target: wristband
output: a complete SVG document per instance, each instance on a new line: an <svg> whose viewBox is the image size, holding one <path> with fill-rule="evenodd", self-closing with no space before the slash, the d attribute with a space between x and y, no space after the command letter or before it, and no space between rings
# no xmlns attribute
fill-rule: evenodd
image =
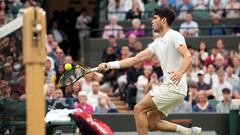
<svg viewBox="0 0 240 135"><path fill-rule="evenodd" d="M108 62L109 66L110 64L111 69L119 69L120 67L120 62L118 61L111 61L113 62Z"/></svg>

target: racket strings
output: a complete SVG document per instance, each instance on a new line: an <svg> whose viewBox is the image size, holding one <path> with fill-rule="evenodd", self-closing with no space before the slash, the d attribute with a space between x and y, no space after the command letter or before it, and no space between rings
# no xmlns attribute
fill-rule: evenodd
<svg viewBox="0 0 240 135"><path fill-rule="evenodd" d="M65 71L65 72L62 76L59 81L59 84L62 86L66 86L71 84L75 82L85 74L85 70L82 68L74 68L74 69L67 71Z"/></svg>

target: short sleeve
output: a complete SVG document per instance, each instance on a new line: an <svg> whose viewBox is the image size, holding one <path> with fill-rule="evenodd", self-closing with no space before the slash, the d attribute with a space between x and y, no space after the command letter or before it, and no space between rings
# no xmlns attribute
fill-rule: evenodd
<svg viewBox="0 0 240 135"><path fill-rule="evenodd" d="M182 34L178 33L175 35L174 41L175 39L174 44L174 45L176 49L180 47L180 45L186 45L185 39L184 38Z"/></svg>
<svg viewBox="0 0 240 135"><path fill-rule="evenodd" d="M153 42L149 44L148 49L149 50L154 54L155 54L155 49L154 45L155 47L155 42Z"/></svg>

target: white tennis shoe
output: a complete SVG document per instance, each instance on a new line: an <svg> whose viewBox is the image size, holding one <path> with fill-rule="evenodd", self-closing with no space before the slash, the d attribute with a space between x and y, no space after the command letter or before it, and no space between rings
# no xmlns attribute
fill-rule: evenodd
<svg viewBox="0 0 240 135"><path fill-rule="evenodd" d="M191 130L191 135L201 135L202 129L199 127L192 127Z"/></svg>

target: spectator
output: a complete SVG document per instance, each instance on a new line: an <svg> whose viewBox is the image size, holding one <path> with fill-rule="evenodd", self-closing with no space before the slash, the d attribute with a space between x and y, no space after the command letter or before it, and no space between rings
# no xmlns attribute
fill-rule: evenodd
<svg viewBox="0 0 240 135"><path fill-rule="evenodd" d="M134 34L138 37L144 37L145 36L144 27L146 26L142 25L141 24L141 20L137 18L136 18L132 20L132 28L129 29L125 35L127 36L125 37L129 37L130 34Z"/></svg>
<svg viewBox="0 0 240 135"><path fill-rule="evenodd" d="M215 59L214 64L216 71L221 70L225 70L225 64L224 57L220 54L218 53Z"/></svg>
<svg viewBox="0 0 240 135"><path fill-rule="evenodd" d="M47 59L45 63L45 72L47 75L46 80L45 78L45 83L47 83L47 84L51 82L52 82L52 78L56 75L56 72L53 70L51 61L49 60L51 59Z"/></svg>
<svg viewBox="0 0 240 135"><path fill-rule="evenodd" d="M185 23L184 21L180 26L180 30L178 31L182 34L184 35L182 36L194 37L198 37L199 33L198 35L198 26L197 22L193 21L192 16L193 15L189 12L187 12L184 19L185 19Z"/></svg>
<svg viewBox="0 0 240 135"><path fill-rule="evenodd" d="M197 104L193 106L193 112L214 112L216 111L214 107L208 102L208 99L206 94L205 91L202 90L198 92L197 95Z"/></svg>
<svg viewBox="0 0 240 135"><path fill-rule="evenodd" d="M145 11L144 6L144 2L143 4L142 0L125 0L125 11L127 11L131 10L134 4L134 3L138 3L140 11L144 12Z"/></svg>
<svg viewBox="0 0 240 135"><path fill-rule="evenodd" d="M240 3L235 0L229 0L227 4L225 6L226 14L226 18L239 18L240 16L240 10L239 12L240 8Z"/></svg>
<svg viewBox="0 0 240 135"><path fill-rule="evenodd" d="M159 79L163 76L163 72L159 61L157 58L158 57L154 57L152 60L153 62L152 67L153 65L153 72L156 72L157 74L158 79Z"/></svg>
<svg viewBox="0 0 240 135"><path fill-rule="evenodd" d="M208 4L209 0L194 0L192 1L194 8L194 10L204 10L208 9Z"/></svg>
<svg viewBox="0 0 240 135"><path fill-rule="evenodd" d="M232 92L232 88L231 84L230 84L224 80L224 71L222 70L220 70L217 72L218 76L218 82L213 84L212 88L213 90L213 96L214 96L216 100L220 101L223 100L222 90L223 88L227 88L231 90Z"/></svg>
<svg viewBox="0 0 240 135"><path fill-rule="evenodd" d="M223 17L224 16L223 11L225 2L224 4L222 0L211 0L209 5L210 13L209 11L209 16L214 16Z"/></svg>
<svg viewBox="0 0 240 135"><path fill-rule="evenodd" d="M197 101L197 84L193 82L190 82L188 85L188 92L186 97L185 98L186 101L190 103L191 107L192 106L196 105Z"/></svg>
<svg viewBox="0 0 240 135"><path fill-rule="evenodd" d="M132 8L127 12L126 16L126 20L131 20L136 18L141 19L142 18L142 14L143 10L142 12L140 8L140 2L139 4L138 0L133 0L132 3Z"/></svg>
<svg viewBox="0 0 240 135"><path fill-rule="evenodd" d="M149 66L144 66L143 71L143 75L141 75L139 76L137 81L135 85L136 85L137 89L136 103L137 103L143 98L145 94L145 90L147 89L147 85L149 81L149 79L153 69L152 66L148 65Z"/></svg>
<svg viewBox="0 0 240 135"><path fill-rule="evenodd" d="M238 76L239 78L240 76L240 58L238 57L234 57L233 60L234 74Z"/></svg>
<svg viewBox="0 0 240 135"><path fill-rule="evenodd" d="M107 47L106 47L104 51L104 55L102 57L102 62L106 62L115 61L117 59L117 55L114 51L114 48L110 46L109 46Z"/></svg>
<svg viewBox="0 0 240 135"><path fill-rule="evenodd" d="M223 88L222 90L223 100L217 104L216 109L217 112L220 113L230 113L228 112L232 109L240 109L236 106L235 106L231 100L231 90L227 88Z"/></svg>
<svg viewBox="0 0 240 135"><path fill-rule="evenodd" d="M116 37L114 35L110 35L108 39L107 38L108 42L108 43L104 49L102 56L102 61L104 57L105 58L107 54L107 49L108 47L112 47L114 49L114 53L118 58L120 55L120 50L121 50L116 41ZM107 61L106 61L104 62L109 62Z"/></svg>
<svg viewBox="0 0 240 135"><path fill-rule="evenodd" d="M152 13L154 10L155 9L159 7L157 3L153 0L146 0L147 2L144 6L145 11L144 16L145 19L151 18L152 17Z"/></svg>
<svg viewBox="0 0 240 135"><path fill-rule="evenodd" d="M126 95L126 102L129 108L129 109L133 109L135 104L136 104L136 97L137 89L135 83L137 82L138 78L142 73L143 72L142 70L141 63L135 65L134 66L129 68L127 72L127 80Z"/></svg>
<svg viewBox="0 0 240 135"><path fill-rule="evenodd" d="M191 113L192 111L192 107L190 103L184 100L182 104L179 105L172 110L173 113Z"/></svg>
<svg viewBox="0 0 240 135"><path fill-rule="evenodd" d="M105 26L104 29L103 35L101 36L105 39L107 39L111 36L109 35L114 35L115 38L116 36L116 39L120 39L125 37L124 33L123 32L122 26L118 25L118 20L117 16L113 15L112 15L109 20L110 22L110 24Z"/></svg>
<svg viewBox="0 0 240 135"><path fill-rule="evenodd" d="M56 53L53 55L55 55L54 60L56 64L56 65L63 64L64 64L64 55L65 57L63 50L61 48L57 48Z"/></svg>
<svg viewBox="0 0 240 135"><path fill-rule="evenodd" d="M67 93L63 96L66 98L72 98L75 103L78 99L78 95L81 90L81 83L79 82L75 82L72 86L72 91L69 93Z"/></svg>
<svg viewBox="0 0 240 135"><path fill-rule="evenodd" d="M149 80L147 85L145 89L144 90L144 94L147 94L150 89L154 89L159 88L161 83L158 78L157 73L153 72L152 72L149 78Z"/></svg>
<svg viewBox="0 0 240 135"><path fill-rule="evenodd" d="M55 41L58 42L58 43L60 47L64 52L66 55L68 45L67 42L68 42L68 38L66 34L59 26L59 22L56 20L54 20L51 25L52 25L49 31L50 31L50 34L51 32L53 36Z"/></svg>
<svg viewBox="0 0 240 135"><path fill-rule="evenodd" d="M217 48L213 47L211 50L211 52L210 56L207 57L204 62L204 66L207 67L210 65L208 64L214 64L215 57L217 56L218 52Z"/></svg>
<svg viewBox="0 0 240 135"><path fill-rule="evenodd" d="M205 74L204 81L205 83L210 85L212 88L213 84L216 84L218 81L218 77L216 73L215 72L215 68L213 64L209 64L207 68L207 73Z"/></svg>
<svg viewBox="0 0 240 135"><path fill-rule="evenodd" d="M177 9L178 15L178 19L184 19L186 16L187 12L194 10L193 9L193 5L191 1L189 0L182 0L182 3L178 5L176 9Z"/></svg>
<svg viewBox="0 0 240 135"><path fill-rule="evenodd" d="M93 90L93 85L92 87L94 79L94 74L92 73L89 74L85 75L85 77L80 79L81 84L81 88L83 92L84 91L88 94L92 92Z"/></svg>
<svg viewBox="0 0 240 135"><path fill-rule="evenodd" d="M203 90L205 91L207 96L209 96L207 97L212 96L213 92L213 90L212 90L210 85L205 83L204 80L204 72L201 70L200 70L197 75L198 75L198 79L197 86L198 91ZM211 98L213 97L209 97Z"/></svg>
<svg viewBox="0 0 240 135"><path fill-rule="evenodd" d="M221 17L219 15L215 14L214 13L211 17L211 24L209 24L208 29L209 32L207 33L210 35L225 35L227 34L225 25L222 23L221 22Z"/></svg>
<svg viewBox="0 0 240 135"><path fill-rule="evenodd" d="M76 22L75 27L78 31L78 36L80 47L81 52L80 50L80 52L83 53L84 46L85 40L89 37L90 25L92 21L92 20L91 16L88 15L87 10L84 6L81 10L81 13L77 18ZM83 54L80 55L83 56ZM84 59L82 58L81 58L82 60Z"/></svg>
<svg viewBox="0 0 240 135"><path fill-rule="evenodd" d="M10 87L8 82L4 80L1 80L0 83L0 91L1 89L0 93L0 95L1 93L0 98L10 98L11 96L11 94L12 90L11 92L11 87Z"/></svg>
<svg viewBox="0 0 240 135"><path fill-rule="evenodd" d="M78 93L77 100L74 105L75 110L76 109L80 109L83 110L83 111L88 113L91 114L94 112L92 105L87 102L87 93L83 91L81 91Z"/></svg>
<svg viewBox="0 0 240 135"><path fill-rule="evenodd" d="M11 87L12 87L16 84L17 78L18 77L17 73L13 71L13 68L11 64L7 62L6 62L3 67L3 72L2 76L3 78L2 79L8 82Z"/></svg>
<svg viewBox="0 0 240 135"><path fill-rule="evenodd" d="M204 63L205 60L207 59L208 55L206 42L202 41L200 41L200 43L198 45L198 50L200 57L201 62Z"/></svg>
<svg viewBox="0 0 240 135"><path fill-rule="evenodd" d="M54 83L51 83L47 84L45 88L45 93L44 91L45 95L45 99L53 99L53 95L56 89L56 88Z"/></svg>
<svg viewBox="0 0 240 135"><path fill-rule="evenodd" d="M233 62L234 58L237 58L238 56L238 54L236 50L230 50L228 56L227 54L228 58L226 62L228 66L229 65L233 67L234 67Z"/></svg>
<svg viewBox="0 0 240 135"><path fill-rule="evenodd" d="M95 81L92 83L92 88L94 90L87 95L88 101L88 103L92 105L94 112L96 108L96 107L99 103L98 99L99 99L100 96L104 94L104 92L103 94L100 90L100 87L99 82Z"/></svg>
<svg viewBox="0 0 240 135"><path fill-rule="evenodd" d="M216 47L218 51L218 54L219 52L222 56L226 56L227 54L227 52L225 48L224 47L224 41L222 39L218 39L216 43Z"/></svg>
<svg viewBox="0 0 240 135"><path fill-rule="evenodd" d="M53 99L57 100L63 98L63 93L61 89L56 89L53 94Z"/></svg>
<svg viewBox="0 0 240 135"><path fill-rule="evenodd" d="M5 11L1 10L0 11L0 27L7 23Z"/></svg>
<svg viewBox="0 0 240 135"><path fill-rule="evenodd" d="M233 90L238 90L236 91L240 90L240 86L239 83L240 85L240 80L238 76L234 74L234 68L232 66L228 65L226 69L226 71L225 78L224 78L226 82L227 82L232 86Z"/></svg>
<svg viewBox="0 0 240 135"><path fill-rule="evenodd" d="M108 113L111 112L117 112L117 110L114 104L112 104L108 97L105 95L100 95L98 101L99 104L96 106L95 113L102 114Z"/></svg>
<svg viewBox="0 0 240 135"><path fill-rule="evenodd" d="M126 2L125 4L126 1L125 0L108 0L108 18L110 18L110 16L115 15L119 18L120 21L124 21L126 17L126 16L125 12L129 10L126 10L125 7Z"/></svg>

